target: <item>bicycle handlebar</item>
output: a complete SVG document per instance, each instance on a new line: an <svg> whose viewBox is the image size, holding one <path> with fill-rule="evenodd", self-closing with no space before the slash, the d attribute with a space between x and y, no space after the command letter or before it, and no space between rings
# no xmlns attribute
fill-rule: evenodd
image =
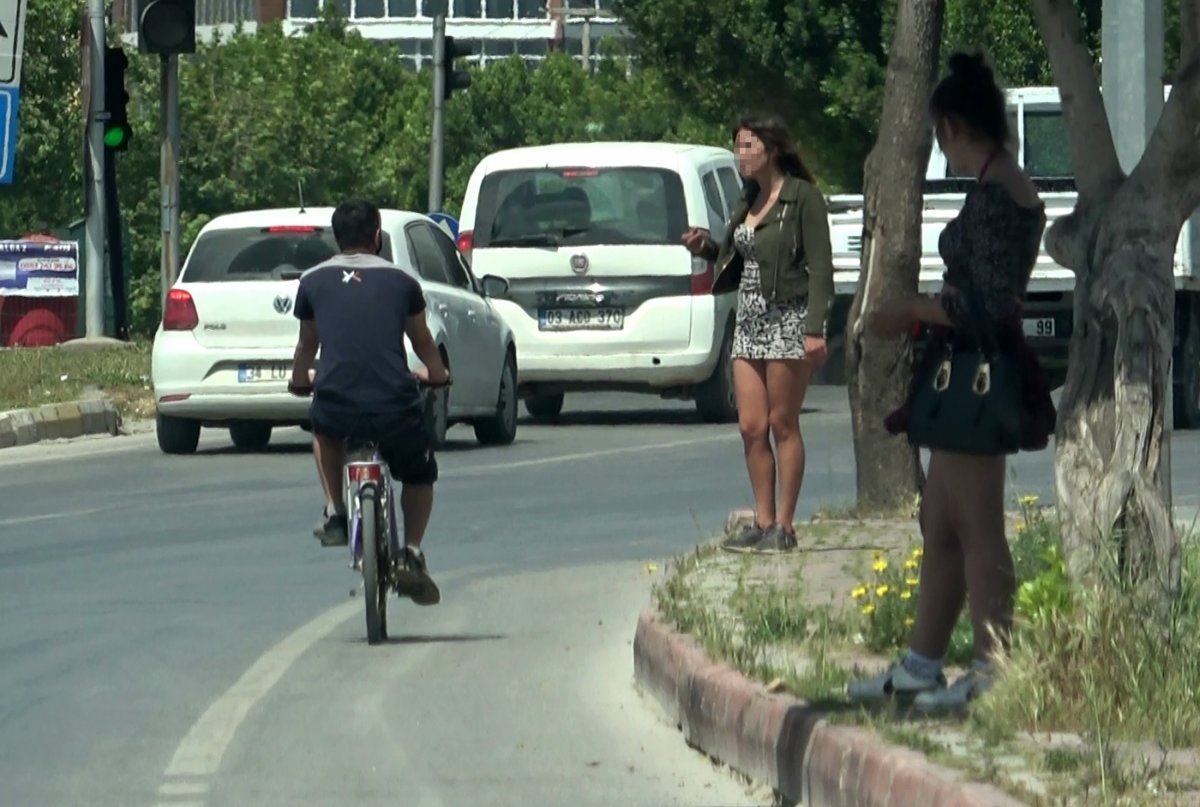
<svg viewBox="0 0 1200 807"><path fill-rule="evenodd" d="M287 384L287 392L298 397L308 397L313 394L314 388L312 385L296 386L290 379ZM418 388L424 390L445 388L453 385L453 377L448 377L447 381L442 384L432 384L426 381L418 379Z"/></svg>

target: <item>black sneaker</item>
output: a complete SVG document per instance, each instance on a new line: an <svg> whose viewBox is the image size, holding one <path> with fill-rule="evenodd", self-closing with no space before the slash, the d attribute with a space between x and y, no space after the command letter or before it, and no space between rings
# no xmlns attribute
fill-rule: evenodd
<svg viewBox="0 0 1200 807"><path fill-rule="evenodd" d="M413 547L404 547L395 571L395 586L398 594L411 598L415 604L427 606L439 604L440 600L440 590L428 573L425 557L422 551Z"/></svg>
<svg viewBox="0 0 1200 807"><path fill-rule="evenodd" d="M748 552L764 538L764 531L755 522L742 527L739 532L725 539L720 546L728 552L740 553Z"/></svg>
<svg viewBox="0 0 1200 807"><path fill-rule="evenodd" d="M780 554L795 551L798 546L797 538L794 532L786 529L780 524L773 524L765 533L759 542L748 551L761 554Z"/></svg>
<svg viewBox="0 0 1200 807"><path fill-rule="evenodd" d="M348 544L347 516L343 515L336 515L330 516L323 513L321 518L314 527L313 534L324 547L344 546Z"/></svg>

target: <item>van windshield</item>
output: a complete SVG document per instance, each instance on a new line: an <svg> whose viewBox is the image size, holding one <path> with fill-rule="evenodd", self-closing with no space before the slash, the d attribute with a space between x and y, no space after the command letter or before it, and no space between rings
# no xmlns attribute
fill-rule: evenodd
<svg viewBox="0 0 1200 807"><path fill-rule="evenodd" d="M637 167L592 168L588 167L511 169L488 174L482 183L475 230L475 248L515 246L536 247L607 245L676 245L686 228L686 210L682 182L677 173L666 169Z"/></svg>

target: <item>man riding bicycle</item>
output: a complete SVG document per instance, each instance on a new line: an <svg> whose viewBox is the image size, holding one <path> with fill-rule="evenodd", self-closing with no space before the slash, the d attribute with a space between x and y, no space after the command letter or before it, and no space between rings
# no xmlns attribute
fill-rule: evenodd
<svg viewBox="0 0 1200 807"><path fill-rule="evenodd" d="M341 253L302 275L293 311L301 323L290 387L296 391L313 389L310 414L315 459L326 498L325 511L313 530L323 546L345 546L348 539L342 476L348 441L374 441L396 480L402 482L401 503L406 549L401 560L406 589L417 604L434 605L441 599L438 588L429 575L421 545L432 511L434 483L439 475L431 438L424 421L419 380L438 387L451 381L426 321L426 305L420 283L404 270L379 257L382 241L380 211L370 202L355 200L339 204L332 216L332 231ZM425 369L411 372L403 339L406 333ZM309 379L319 347L322 355L315 382Z"/></svg>

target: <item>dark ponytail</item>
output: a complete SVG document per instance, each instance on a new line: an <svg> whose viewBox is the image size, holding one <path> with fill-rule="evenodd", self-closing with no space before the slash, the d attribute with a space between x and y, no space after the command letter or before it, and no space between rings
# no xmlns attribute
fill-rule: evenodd
<svg viewBox="0 0 1200 807"><path fill-rule="evenodd" d="M1004 94L996 81L993 71L981 53L970 54L956 51L949 59L949 73L937 85L930 98L930 112L936 122L951 116L957 117L977 135L1000 144L1008 142L1010 133Z"/></svg>

